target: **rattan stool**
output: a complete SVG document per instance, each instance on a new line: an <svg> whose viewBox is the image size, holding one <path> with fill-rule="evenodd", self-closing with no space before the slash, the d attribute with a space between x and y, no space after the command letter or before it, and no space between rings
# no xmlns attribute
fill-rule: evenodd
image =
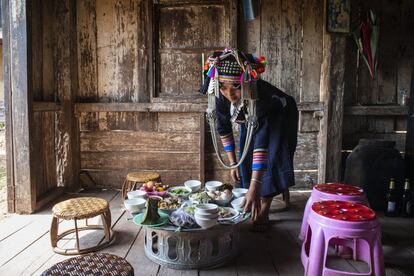
<svg viewBox="0 0 414 276"><path fill-rule="evenodd" d="M54 205L52 210L53 216L50 232L52 246L54 251L59 254L68 255L82 254L96 251L109 245L113 241L114 236L110 229L111 227L111 215L108 202L104 199L92 197L81 197L67 200ZM79 231L88 230L96 230L103 230L105 234L105 240L101 243L91 247L81 249L79 245ZM64 249L57 246L58 241L71 233L75 233L76 237L76 248L70 249ZM74 228L66 231L60 234L58 232L59 219L66 220L74 220ZM102 225L89 225L87 220L100 215L102 220ZM78 227L77 221L82 219L86 219L86 226L82 227Z"/></svg>
<svg viewBox="0 0 414 276"><path fill-rule="evenodd" d="M123 184L121 194L123 199L127 198L127 193L130 191L136 190L137 186L141 184L145 183L149 181L161 181L161 179L160 174L153 172L130 172L132 173L128 173L126 178Z"/></svg>
<svg viewBox="0 0 414 276"><path fill-rule="evenodd" d="M105 253L92 253L85 255L68 259L61 262L57 263L45 271L40 275L45 276L72 275L84 276L89 275L111 275L134 276L134 270L130 263L123 258L118 256Z"/></svg>

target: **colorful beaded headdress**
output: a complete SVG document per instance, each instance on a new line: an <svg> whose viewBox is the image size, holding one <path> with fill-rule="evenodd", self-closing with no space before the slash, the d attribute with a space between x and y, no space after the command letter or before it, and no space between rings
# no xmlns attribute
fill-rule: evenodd
<svg viewBox="0 0 414 276"><path fill-rule="evenodd" d="M259 78L259 75L265 71L266 62L264 57L254 57L253 55L244 53L235 49L227 48L222 51L217 51L213 53L204 64L205 81L200 91L203 94L207 93L208 87L211 79L215 79L219 82L250 82Z"/></svg>

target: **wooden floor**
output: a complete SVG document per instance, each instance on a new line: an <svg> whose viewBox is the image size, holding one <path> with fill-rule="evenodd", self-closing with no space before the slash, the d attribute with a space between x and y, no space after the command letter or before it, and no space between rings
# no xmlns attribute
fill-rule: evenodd
<svg viewBox="0 0 414 276"><path fill-rule="evenodd" d="M262 234L248 232L249 222L242 226L240 255L231 263L226 266L212 270L201 270L177 271L158 266L147 259L143 251L143 230L126 219L131 216L123 210L119 193L113 189L89 194L84 193L68 195L66 197L93 195L107 199L110 203L112 214L112 227L116 234L116 242L111 246L101 251L125 257L134 267L136 275L250 275L303 275L303 269L300 259L300 248L301 244L297 237L301 222L303 209L309 192L292 192L292 207L286 212L272 214L273 225L271 230ZM14 215L0 221L0 275L37 275L54 264L69 257L54 254L50 246L49 230L51 219L51 207L33 215ZM392 218L379 217L382 224L384 255L387 275L414 275L414 219ZM355 272L362 272L368 268L363 264L332 258L328 261L330 266ZM80 240L84 244L99 241L102 236L89 233ZM62 242L65 247L75 246L73 236ZM59 229L70 227L70 223L62 222Z"/></svg>

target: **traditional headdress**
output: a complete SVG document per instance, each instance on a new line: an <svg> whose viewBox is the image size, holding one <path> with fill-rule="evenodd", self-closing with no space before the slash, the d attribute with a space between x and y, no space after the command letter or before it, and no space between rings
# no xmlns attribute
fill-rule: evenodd
<svg viewBox="0 0 414 276"><path fill-rule="evenodd" d="M227 48L222 51L215 51L207 60L204 65L205 82L200 90L201 93L206 94L210 87L210 92L212 88L209 80L214 79L218 82L250 82L259 78L260 74L264 72L266 63L264 56L256 57L250 54L246 54L236 49Z"/></svg>

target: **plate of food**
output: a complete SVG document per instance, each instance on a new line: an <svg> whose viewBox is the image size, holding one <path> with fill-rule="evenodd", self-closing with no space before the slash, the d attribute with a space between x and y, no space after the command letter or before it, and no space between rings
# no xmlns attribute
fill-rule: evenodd
<svg viewBox="0 0 414 276"><path fill-rule="evenodd" d="M207 193L208 192L197 192L199 193L190 194L189 196L189 200L193 203L208 203L212 200Z"/></svg>
<svg viewBox="0 0 414 276"><path fill-rule="evenodd" d="M168 189L168 195L173 197L175 196L185 198L187 198L191 192L191 189L188 188L184 186L176 186Z"/></svg>
<svg viewBox="0 0 414 276"><path fill-rule="evenodd" d="M160 211L158 212L159 216L156 220L146 223L144 223L144 221L145 213L140 213L134 216L133 221L136 225L141 226L157 227L160 226L167 224L169 221L169 215L163 212Z"/></svg>
<svg viewBox="0 0 414 276"><path fill-rule="evenodd" d="M159 201L158 202L158 208L159 210L168 214L170 214L174 211L178 209L181 205L182 201L180 197L176 196L171 196L173 197L168 197Z"/></svg>
<svg viewBox="0 0 414 276"><path fill-rule="evenodd" d="M144 191L146 192L148 196L159 196L164 197L167 192L169 186L161 183L157 183L153 181L149 181L149 182L144 183L140 188L139 190Z"/></svg>
<svg viewBox="0 0 414 276"><path fill-rule="evenodd" d="M207 192L207 195L211 198L213 202L220 206L225 206L229 204L233 196L231 191L228 189L221 191L211 191Z"/></svg>
<svg viewBox="0 0 414 276"><path fill-rule="evenodd" d="M233 219L239 215L239 212L236 210L230 207L219 207L219 215L218 220L221 221L228 221Z"/></svg>

